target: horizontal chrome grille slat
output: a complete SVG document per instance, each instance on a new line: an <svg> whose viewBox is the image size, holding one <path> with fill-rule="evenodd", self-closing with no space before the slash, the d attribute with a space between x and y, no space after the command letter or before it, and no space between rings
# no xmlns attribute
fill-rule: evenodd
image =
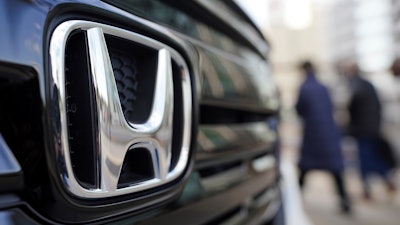
<svg viewBox="0 0 400 225"><path fill-rule="evenodd" d="M272 145L277 139L277 133L271 129L266 122L261 122L249 123L237 125L202 125L200 126L197 138L198 142L197 150L201 155L201 152L218 152L242 148L247 149L251 148L254 146L263 146L267 147Z"/></svg>
<svg viewBox="0 0 400 225"><path fill-rule="evenodd" d="M276 131L270 128L266 122L257 122L253 123L249 123L236 125L204 125L200 126L197 138L196 168L200 169L223 163L237 161L250 160L255 157L266 154L273 154L277 139Z"/></svg>
<svg viewBox="0 0 400 225"><path fill-rule="evenodd" d="M205 191L210 192L214 192L216 191L225 189L232 185L241 181L242 181L248 177L248 168L243 164L241 164L237 166L227 170L214 174L210 176L203 176L201 180L200 181Z"/></svg>
<svg viewBox="0 0 400 225"><path fill-rule="evenodd" d="M229 57L229 55L223 54L200 47L197 47L200 53L201 61L202 88L201 103L217 106L222 106L234 109L241 109L258 112L267 112L265 113L276 112L279 108L278 91L271 77L271 73L268 64L255 54L248 53L244 53L240 61L235 57Z"/></svg>
<svg viewBox="0 0 400 225"><path fill-rule="evenodd" d="M200 169L209 168L207 167L217 166L220 164L241 161L248 161L257 156L263 154L272 154L274 149L272 148L266 149L264 146L256 148L250 149L252 148L241 149L227 153L216 153L210 154L206 153L202 154L201 153L196 155L196 161L195 168Z"/></svg>
<svg viewBox="0 0 400 225"><path fill-rule="evenodd" d="M180 208L180 210L171 211L170 213L159 216L142 223L142 225L151 224L161 224L165 221L170 221L173 217L177 224L206 224L211 221L212 221L222 214L230 211L241 206L251 207L253 199L249 196L254 196L270 187L272 183L276 180L277 175L275 171L271 171L249 177L247 180L216 195L211 195L207 198L192 202L193 203L185 203L185 207ZM185 216L190 212L192 216L199 219L195 221L189 220Z"/></svg>

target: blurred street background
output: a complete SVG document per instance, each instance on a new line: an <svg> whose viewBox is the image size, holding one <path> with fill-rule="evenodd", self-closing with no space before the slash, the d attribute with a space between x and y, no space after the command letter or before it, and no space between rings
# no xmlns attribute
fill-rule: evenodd
<svg viewBox="0 0 400 225"><path fill-rule="evenodd" d="M282 168L284 175L284 185L287 190L286 197L290 202L286 207L290 212L297 211L287 217L288 224L312 224L319 225L342 224L370 224L389 225L400 224L400 174L398 170L394 173L397 191L389 193L379 177L372 177L372 198L366 201L362 196L362 188L358 169L357 146L351 137L343 137L342 143L346 166L345 177L347 186L353 206L353 212L349 215L342 214L337 206L338 199L330 176L322 172L312 172L307 176L304 190L300 193L297 183L297 172L296 167L298 152L301 140L301 122L294 109L294 105L297 100L298 90L303 78L298 70L299 63L307 58L316 64L318 77L329 89L335 108L335 120L340 128L344 128L348 122L347 105L349 98L349 90L344 77L338 74L336 65L341 60L351 58L356 60L362 72L362 76L371 82L377 90L382 104L382 132L393 147L396 159L400 162L400 78L392 75L390 69L394 59L400 56L400 0L257 0L253 1L236 0L251 16L271 43L271 59L273 75L282 96ZM300 210L296 206L302 206L305 214Z"/></svg>

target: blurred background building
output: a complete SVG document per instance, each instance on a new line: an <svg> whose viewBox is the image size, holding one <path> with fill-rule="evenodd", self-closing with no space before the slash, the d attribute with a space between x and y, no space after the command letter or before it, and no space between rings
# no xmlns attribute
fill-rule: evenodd
<svg viewBox="0 0 400 225"><path fill-rule="evenodd" d="M339 61L353 59L357 61L365 77L372 82L378 90L383 106L383 120L384 133L399 150L397 154L400 160L400 139L396 137L400 132L400 82L393 77L389 69L395 57L400 55L400 1L396 0L265 0L253 1L237 0L245 10L249 12L272 44L271 58L275 79L281 90L284 109L283 113L289 120L293 115L293 105L297 98L297 89L301 81L297 66L299 62L305 59L311 59L318 66L320 78L330 88L337 110L338 124L346 124L345 108L348 95L344 80L337 72L335 67Z"/></svg>
<svg viewBox="0 0 400 225"><path fill-rule="evenodd" d="M319 77L329 88L336 107L336 118L339 125L345 126L347 119L346 105L349 97L349 91L344 78L336 72L336 65L341 60L354 59L359 65L364 77L370 81L377 88L383 107L383 133L390 141L396 151L398 161L400 157L400 79L393 76L390 71L390 67L395 57L400 57L400 0L260 0L254 1L236 0L251 16L272 44L271 60L274 73L274 77L281 92L283 102L282 109L282 143L284 154L295 163L297 150L300 142L301 126L293 107L297 99L298 88L302 81L298 68L299 62L305 59L313 60L318 68ZM376 182L375 188L379 201L368 205L360 199L360 185L357 172L353 164L351 171L347 171L349 188L356 204L356 211L362 215L355 219L343 218L334 213L330 214L323 210L333 200L329 196L321 194L321 189L329 192L329 180L322 175L317 177L303 195L306 207L315 224L399 224L400 218L400 195L390 196L385 194L383 186ZM344 138L344 146L345 154L349 161L356 160L355 145L351 140Z"/></svg>

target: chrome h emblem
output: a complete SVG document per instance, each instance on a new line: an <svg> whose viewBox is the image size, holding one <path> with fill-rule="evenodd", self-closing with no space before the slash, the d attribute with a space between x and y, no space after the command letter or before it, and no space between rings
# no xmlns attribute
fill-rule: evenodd
<svg viewBox="0 0 400 225"><path fill-rule="evenodd" d="M60 130L61 142L59 159L65 166L59 166L64 183L69 191L74 195L85 198L97 198L108 197L141 191L165 184L177 178L185 171L189 158L189 150L191 119L191 93L190 80L185 62L178 53L166 45L138 34L103 24L77 20L64 22L55 29L50 44L50 53L52 68L52 78L59 93L58 108L60 112L59 117L61 124ZM66 123L64 57L67 39L71 32L78 29L86 32L88 44L90 69L94 86L97 111L97 119L99 147L99 154L98 163L100 184L97 188L89 189L81 186L74 175L69 154L68 133ZM150 116L144 123L137 124L128 122L125 118L122 109L104 34L108 34L129 40L150 47L158 52L158 62L154 94ZM145 149L151 157L154 176L150 179L133 184L127 187L118 188L118 182L125 156L128 151L134 151L139 148ZM174 94L172 76L171 59L178 63L181 68L182 93L176 93L183 95L183 132L182 145L176 166L171 169L173 116L173 104Z"/></svg>

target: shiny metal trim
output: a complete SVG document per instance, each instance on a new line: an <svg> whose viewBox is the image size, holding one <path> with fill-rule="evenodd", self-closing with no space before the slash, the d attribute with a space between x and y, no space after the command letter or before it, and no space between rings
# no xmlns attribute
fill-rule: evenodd
<svg viewBox="0 0 400 225"><path fill-rule="evenodd" d="M253 169L257 172L262 172L267 171L276 167L277 164L276 159L274 154L268 154L261 157L259 157L255 159L251 162Z"/></svg>
<svg viewBox="0 0 400 225"><path fill-rule="evenodd" d="M59 114L54 115L61 123L61 127L56 132L60 133L61 145L56 154L58 165L64 184L71 193L82 198L102 198L137 192L165 184L177 178L182 175L189 161L189 149L191 134L192 95L190 78L187 66L182 57L173 49L157 41L135 33L118 28L98 23L79 20L74 20L61 23L54 31L50 43L50 56L54 86L52 90L56 90L58 94L57 98ZM100 186L94 189L88 189L80 185L73 173L69 151L66 106L64 62L65 49L68 36L75 30L82 30L86 32L88 41L90 68L94 85L98 115L99 165ZM151 112L148 120L142 124L128 123L123 114L116 84L104 34L116 36L125 39L144 45L158 51L158 62L154 98ZM117 187L122 165L127 151L133 151L138 148L144 148L148 150L153 162L154 178L122 188ZM177 164L174 168L170 168L172 141L173 113L173 92L171 58L180 66L182 91L183 105L183 131L182 146Z"/></svg>

